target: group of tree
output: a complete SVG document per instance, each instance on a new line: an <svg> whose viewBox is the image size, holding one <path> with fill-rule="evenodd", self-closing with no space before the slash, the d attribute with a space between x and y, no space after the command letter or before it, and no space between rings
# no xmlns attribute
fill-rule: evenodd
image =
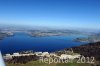
<svg viewBox="0 0 100 66"><path fill-rule="evenodd" d="M7 63L11 63L18 64L18 63L22 64L26 64L26 63L31 61L35 61L39 59L39 57L35 55L31 55L27 56L16 56L18 57L14 56L12 59L6 60Z"/></svg>

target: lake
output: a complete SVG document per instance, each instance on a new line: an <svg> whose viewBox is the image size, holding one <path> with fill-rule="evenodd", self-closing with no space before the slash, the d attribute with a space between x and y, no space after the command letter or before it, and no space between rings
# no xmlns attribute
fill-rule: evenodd
<svg viewBox="0 0 100 66"><path fill-rule="evenodd" d="M87 44L84 42L75 42L74 39L78 37L88 37L84 35L76 35L62 36L58 36L44 37L32 37L26 34L27 33L18 32L20 33L15 33L14 36L4 38L3 40L0 40L0 51L1 49L2 53L6 54L4 53L11 53L23 51L29 50L38 51L43 51L44 52L45 51L52 52L64 49L65 48L69 48L75 46L79 46L83 44Z"/></svg>

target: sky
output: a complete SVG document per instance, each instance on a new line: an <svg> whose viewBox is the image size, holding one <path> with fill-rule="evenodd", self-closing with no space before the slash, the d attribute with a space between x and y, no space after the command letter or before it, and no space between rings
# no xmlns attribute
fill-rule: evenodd
<svg viewBox="0 0 100 66"><path fill-rule="evenodd" d="M5 24L16 25L20 25L37 26L44 26L48 27L65 28L78 28L95 29L100 29L100 0L0 0L0 24Z"/></svg>

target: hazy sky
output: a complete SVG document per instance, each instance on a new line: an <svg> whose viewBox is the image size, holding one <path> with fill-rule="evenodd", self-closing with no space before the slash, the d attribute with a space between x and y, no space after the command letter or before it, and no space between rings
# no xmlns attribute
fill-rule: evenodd
<svg viewBox="0 0 100 66"><path fill-rule="evenodd" d="M8 24L23 25L40 26L59 27L63 27L65 28L70 27L74 27L87 28L100 29L100 0L0 0L0 24Z"/></svg>

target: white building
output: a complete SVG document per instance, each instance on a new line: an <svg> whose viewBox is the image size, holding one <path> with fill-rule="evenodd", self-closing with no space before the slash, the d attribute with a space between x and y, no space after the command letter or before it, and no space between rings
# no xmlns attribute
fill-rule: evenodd
<svg viewBox="0 0 100 66"><path fill-rule="evenodd" d="M9 59L12 59L12 55L8 54L6 54L6 55L2 57L7 60Z"/></svg>
<svg viewBox="0 0 100 66"><path fill-rule="evenodd" d="M41 56L42 54L42 52L35 52L34 54L38 55L36 56Z"/></svg>
<svg viewBox="0 0 100 66"><path fill-rule="evenodd" d="M13 56L22 56L18 53L13 53L12 57Z"/></svg>
<svg viewBox="0 0 100 66"><path fill-rule="evenodd" d="M80 58L82 56L80 55L74 55L73 58Z"/></svg>
<svg viewBox="0 0 100 66"><path fill-rule="evenodd" d="M42 54L43 56L48 55L50 54L47 52L43 52Z"/></svg>
<svg viewBox="0 0 100 66"><path fill-rule="evenodd" d="M52 56L56 57L58 56L54 53L50 53L51 58Z"/></svg>
<svg viewBox="0 0 100 66"><path fill-rule="evenodd" d="M12 56L10 54L6 54L6 56Z"/></svg>
<svg viewBox="0 0 100 66"><path fill-rule="evenodd" d="M60 57L60 59L73 59L78 58L82 55L72 55L62 54Z"/></svg>

